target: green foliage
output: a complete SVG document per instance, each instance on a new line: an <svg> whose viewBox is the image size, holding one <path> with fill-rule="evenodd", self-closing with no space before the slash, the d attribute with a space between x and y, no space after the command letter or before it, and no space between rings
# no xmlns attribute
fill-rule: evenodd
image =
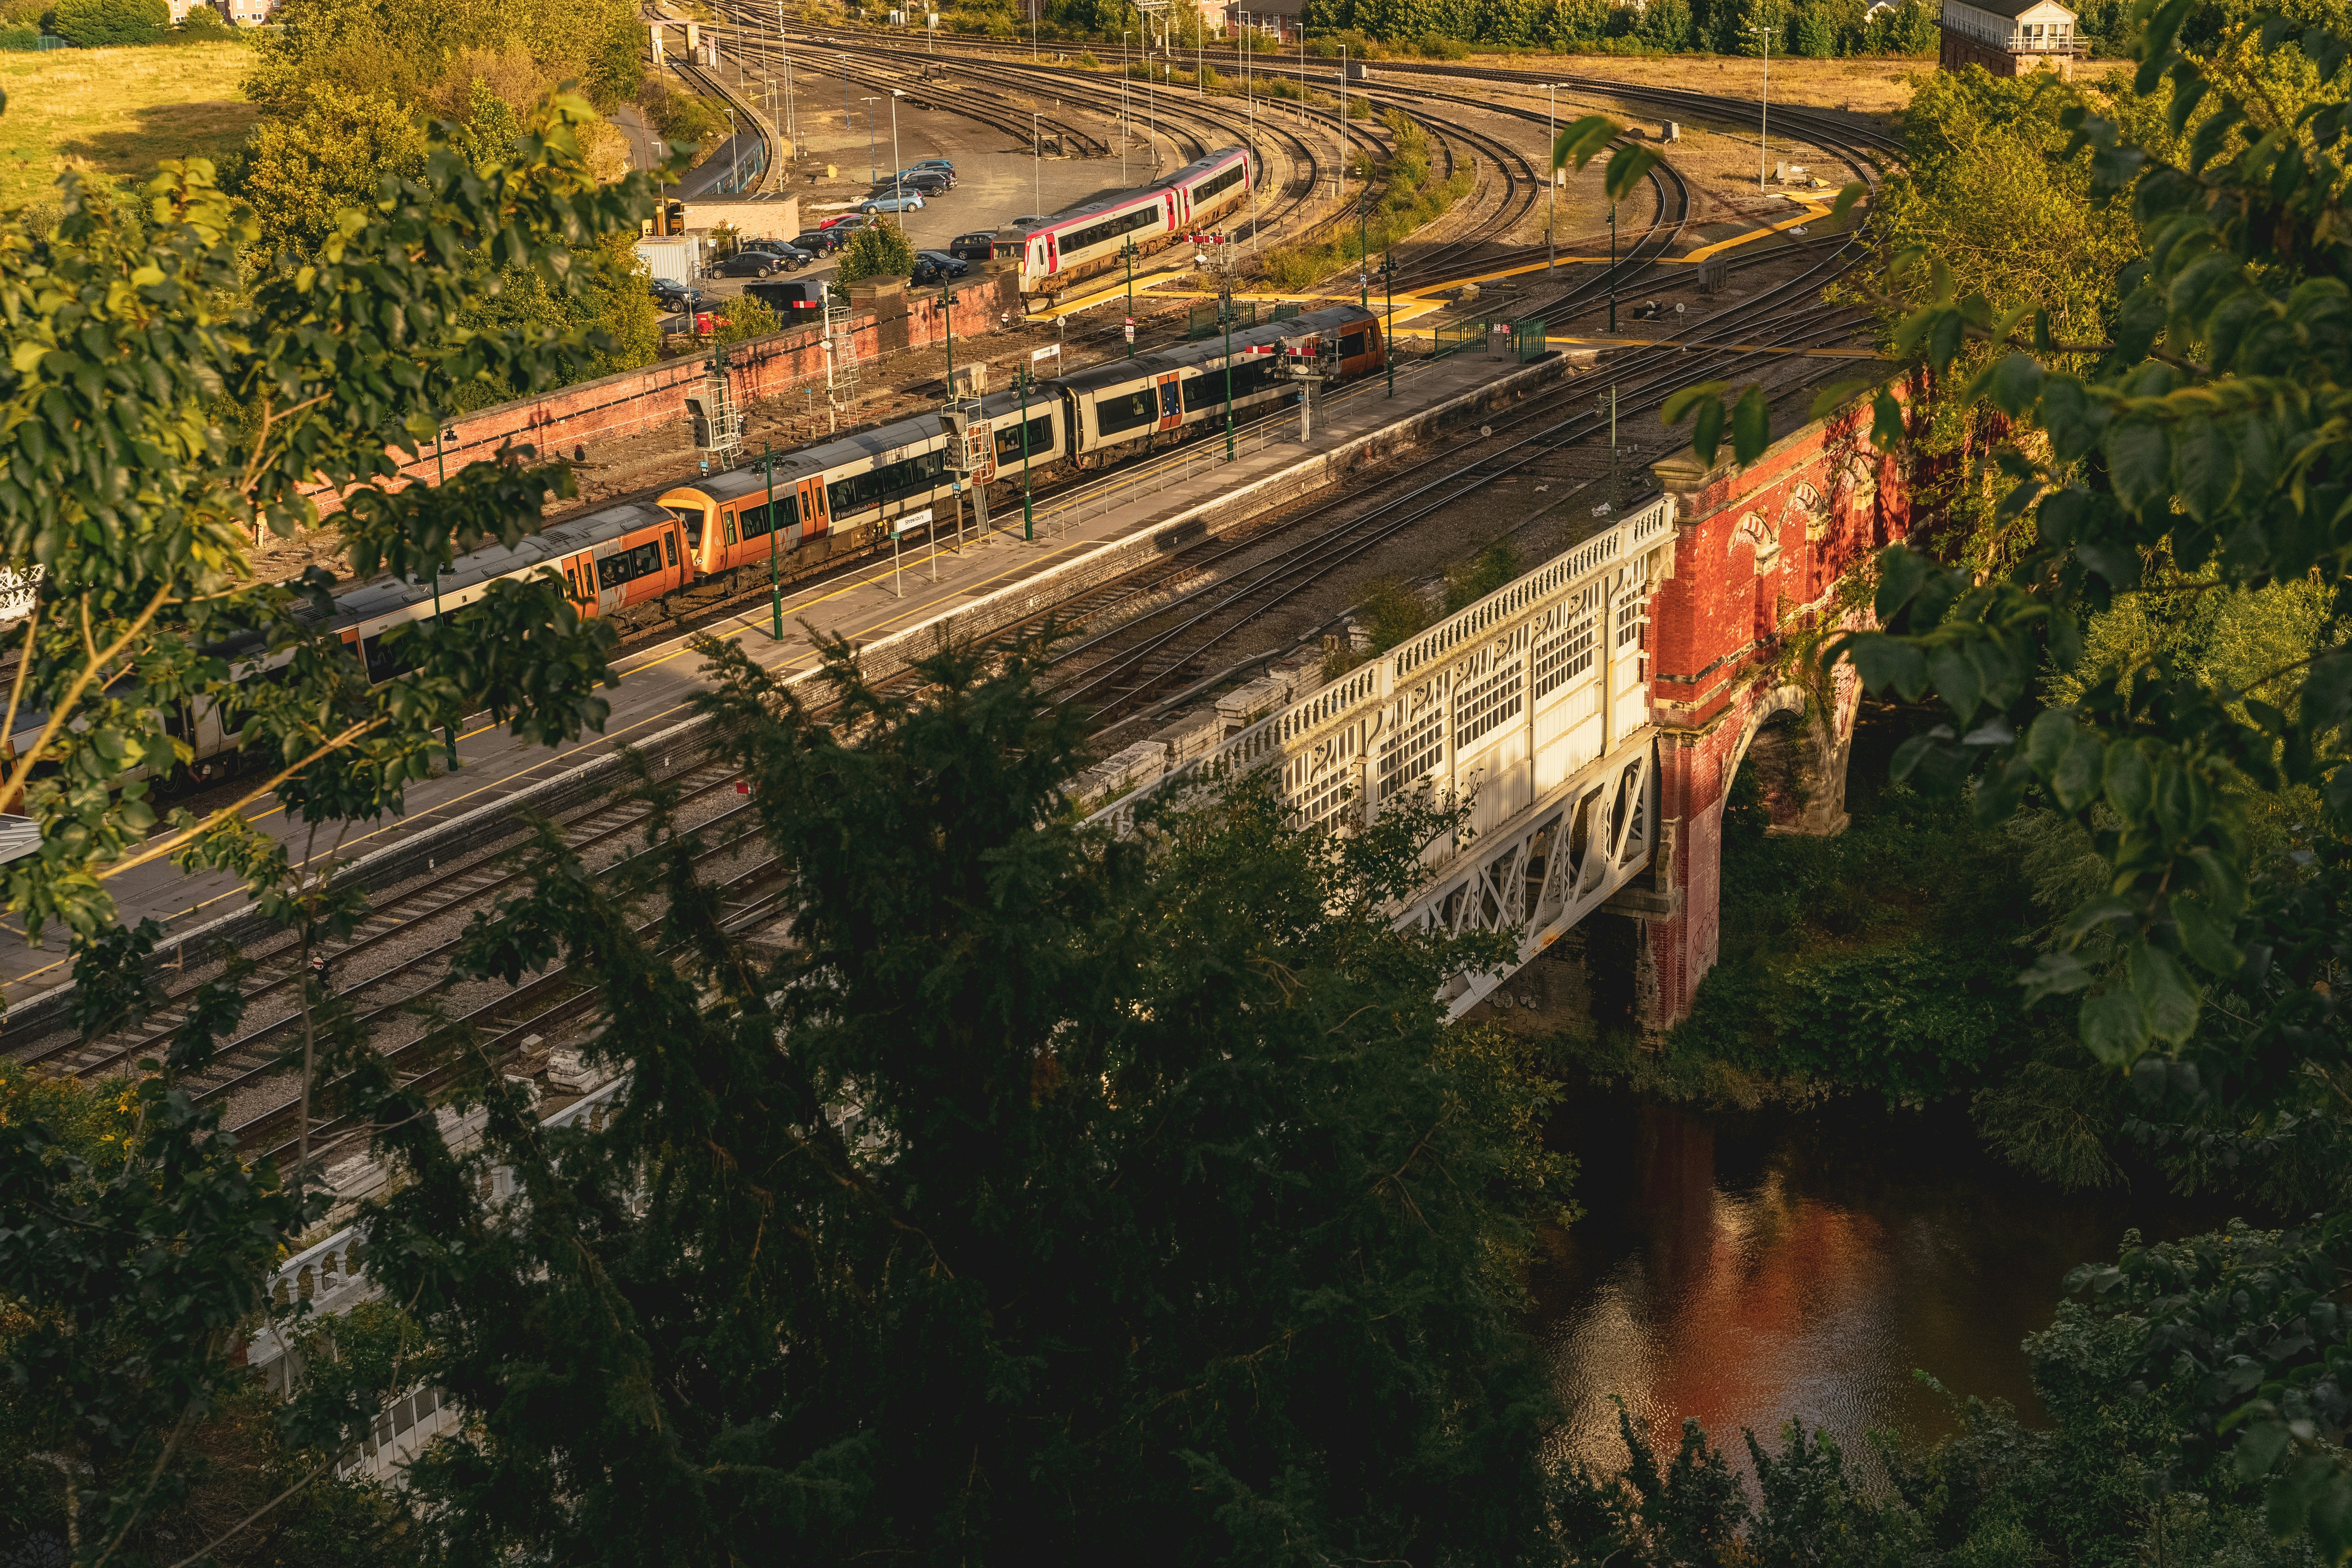
<svg viewBox="0 0 2352 1568"><path fill-rule="evenodd" d="M1370 637L1374 653L1385 652L1426 627L1433 619L1428 601L1396 580L1384 578L1372 583L1360 608L1360 618Z"/></svg>
<svg viewBox="0 0 2352 1568"><path fill-rule="evenodd" d="M844 286L878 276L904 278L911 274L915 262L914 248L897 223L882 220L870 223L856 231L840 252L835 281Z"/></svg>
<svg viewBox="0 0 2352 1568"><path fill-rule="evenodd" d="M210 42L230 41L244 38L245 31L232 25L212 5L198 3L192 5L175 29L185 40Z"/></svg>
<svg viewBox="0 0 2352 1568"><path fill-rule="evenodd" d="M1991 518L2017 523L2014 544L1989 573L1895 546L1879 559L1874 630L1839 638L1826 658L1852 660L1867 687L1938 701L1944 721L1905 744L1894 770L1935 789L1968 786L1979 818L1997 822L2031 804L2080 827L2107 873L2024 977L2029 1001L2067 996L2081 1045L2112 1072L2130 1071L2152 1136L2212 1138L2226 1154L2309 1133L2308 1095L2348 1067L2338 989L2352 951L2346 911L2352 653L2332 622L2352 563L2352 444L2341 417L2352 340L2347 253L2334 219L2345 186L2352 42L2333 10L2309 27L2285 17L2229 25L2184 48L2189 0L2144 0L2134 8L2136 77L2098 112L2078 101L2059 111L2063 161L2084 160L2091 199L2129 213L2132 254L2094 331L2063 334L2052 304L1956 273L1948 247L1908 243L1889 259L1893 345L2005 423ZM2352 1258L2352 1215L2339 1210L2306 1234L2272 1243L2219 1237L2137 1253L2093 1282L2137 1304L2149 1367L2207 1365L2181 1417L2268 1480L2273 1524L2308 1531L2327 1562L2352 1557L2352 1477L2340 1463L2347 1424L2338 1370L2352 1337L2332 1307L2305 1316L2304 1282L2331 1293ZM2161 639L2085 636L2120 594L2211 583L2247 593L2307 582L2326 613L2244 645L2292 658L2240 676ZM2256 802L2316 798L2326 816L2282 867L2265 857ZM1902 408L1880 396L1873 439L1894 446L1907 434ZM1743 461L1761 447L1735 431Z"/></svg>
<svg viewBox="0 0 2352 1568"><path fill-rule="evenodd" d="M1856 813L1847 831L1832 837L1768 834L1760 745L1737 776L1726 809L1721 867L1722 956L1701 984L1691 1016L1672 1032L1670 1049L1769 1077L1798 1078L1913 1102L1969 1089L1995 1061L2015 1054L2027 1030L2011 981L2017 961L2010 946L2036 923L2029 891L2013 871L2013 848L2001 833L1977 826L1963 807L1898 788L1884 792Z"/></svg>
<svg viewBox="0 0 2352 1568"><path fill-rule="evenodd" d="M782 324L772 309L756 298L744 294L722 302L718 313L718 329L713 341L723 344L773 334L782 330Z"/></svg>
<svg viewBox="0 0 2352 1568"><path fill-rule="evenodd" d="M163 0L57 0L51 26L56 34L80 47L92 47L153 43L163 39L170 26L169 8Z"/></svg>
<svg viewBox="0 0 2352 1568"><path fill-rule="evenodd" d="M1520 576L1527 569L1507 539L1498 539L1486 546L1470 561L1448 567L1445 572L1445 607L1447 615L1466 607Z"/></svg>
<svg viewBox="0 0 2352 1568"><path fill-rule="evenodd" d="M322 247L344 212L373 197L379 178L411 179L422 173L428 152L425 135L404 109L389 100L352 97L335 87L321 87L311 95L299 119L264 119L254 131L238 194L250 207L266 243L309 256Z"/></svg>
<svg viewBox="0 0 2352 1568"><path fill-rule="evenodd" d="M659 79L646 79L640 99L654 127L672 148L681 153L697 154L717 145L727 137L728 120L722 108L701 97L671 89Z"/></svg>
<svg viewBox="0 0 2352 1568"><path fill-rule="evenodd" d="M1339 267L1389 249L1412 231L1432 222L1475 187L1475 173L1466 163L1446 180L1434 179L1427 134L1400 110L1382 111L1391 147L1390 160L1381 172L1380 195L1373 209L1356 228L1344 226L1331 242L1324 245L1282 247L1267 253L1259 264L1266 281L1281 289L1303 289ZM1350 98L1351 106L1369 100Z"/></svg>
<svg viewBox="0 0 2352 1568"><path fill-rule="evenodd" d="M494 1076L473 1085L490 1110L480 1150L452 1156L430 1118L374 1110L408 1183L365 1218L373 1275L411 1310L470 1421L412 1471L412 1492L455 1557L846 1561L875 1552L1071 1561L1149 1539L1171 1560L1525 1558L1546 1543L1538 1441L1550 1405L1541 1370L1514 1322L1529 1214L1557 1212L1565 1172L1534 1138L1548 1100L1500 1031L1449 1033L1433 995L1440 975L1497 945L1394 929L1385 900L1418 879L1418 851L1460 816L1412 803L1357 837L1297 834L1264 791L1165 816L1116 844L1072 825L1063 791L1081 762L1082 720L1040 698L1037 650L941 651L902 695L864 686L846 646L827 653L840 709L823 724L740 653L709 644L715 690L699 700L746 769L795 941L772 959L744 949L656 789L648 866L607 903L551 833L535 847L532 888L465 936L458 972L509 977L562 956L613 1002L593 1048L631 1085L614 1124L547 1137ZM527 1197L486 1246L452 1248L435 1238L492 1233L473 1179L491 1161L513 1168ZM640 933L628 901L660 888L665 912Z"/></svg>

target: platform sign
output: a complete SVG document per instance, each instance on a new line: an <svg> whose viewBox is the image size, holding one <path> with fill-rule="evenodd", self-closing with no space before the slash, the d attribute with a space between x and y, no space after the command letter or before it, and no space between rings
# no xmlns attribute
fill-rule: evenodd
<svg viewBox="0 0 2352 1568"><path fill-rule="evenodd" d="M1124 334L1126 341L1131 343L1135 341L1136 331L1136 325L1135 319L1131 317L1127 317L1124 322Z"/></svg>
<svg viewBox="0 0 2352 1568"><path fill-rule="evenodd" d="M1050 358L1058 358L1061 353L1061 345L1055 342L1032 352L1032 363L1041 363Z"/></svg>
<svg viewBox="0 0 2352 1568"><path fill-rule="evenodd" d="M895 521L893 527L893 537L903 535L927 526L932 521L933 510L928 508L918 511L903 515Z"/></svg>

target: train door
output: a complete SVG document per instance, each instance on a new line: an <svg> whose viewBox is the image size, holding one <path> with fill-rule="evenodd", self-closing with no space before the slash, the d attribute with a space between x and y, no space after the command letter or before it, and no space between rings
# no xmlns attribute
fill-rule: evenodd
<svg viewBox="0 0 2352 1568"><path fill-rule="evenodd" d="M1046 270L1049 275L1058 272L1059 268L1057 239L1055 235L1049 232L1045 237L1045 247Z"/></svg>
<svg viewBox="0 0 2352 1568"><path fill-rule="evenodd" d="M1174 430L1182 423L1181 373L1171 373L1158 378L1159 416L1156 427L1160 431Z"/></svg>
<svg viewBox="0 0 2352 1568"><path fill-rule="evenodd" d="M596 595L595 602L597 614L614 614L625 607L627 597L626 580L607 584L604 564L609 558L627 555L627 546L617 540L594 545L585 569Z"/></svg>
<svg viewBox="0 0 2352 1568"><path fill-rule="evenodd" d="M594 563L593 554L584 552L562 559L559 568L563 577L567 593L576 611L583 616L593 615L597 600Z"/></svg>
<svg viewBox="0 0 2352 1568"><path fill-rule="evenodd" d="M663 531L660 538L663 553L663 575L664 592L675 592L691 584L694 574L694 563L690 550L682 548L683 526L675 522Z"/></svg>
<svg viewBox="0 0 2352 1568"><path fill-rule="evenodd" d="M801 480L796 490L802 538L808 541L824 535L831 530L825 482L821 475Z"/></svg>
<svg viewBox="0 0 2352 1568"><path fill-rule="evenodd" d="M657 503L671 510L683 527L686 552L692 561L694 573L705 574L718 570L723 559L725 544L717 501L697 495L673 498L667 497Z"/></svg>

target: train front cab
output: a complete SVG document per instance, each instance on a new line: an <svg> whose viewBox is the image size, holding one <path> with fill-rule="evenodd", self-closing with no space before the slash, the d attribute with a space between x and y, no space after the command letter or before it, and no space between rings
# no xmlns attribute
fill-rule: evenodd
<svg viewBox="0 0 2352 1568"><path fill-rule="evenodd" d="M677 512L682 518L698 577L723 581L733 574L753 569L765 571L772 555L795 552L805 542L827 539L831 531L831 510L824 475L816 474L778 483L772 514L765 483L743 495L721 500L697 487L682 488L661 496L656 504Z"/></svg>

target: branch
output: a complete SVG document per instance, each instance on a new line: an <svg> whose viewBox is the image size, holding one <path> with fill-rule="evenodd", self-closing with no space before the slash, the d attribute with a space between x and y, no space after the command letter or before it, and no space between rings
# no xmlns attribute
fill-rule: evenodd
<svg viewBox="0 0 2352 1568"><path fill-rule="evenodd" d="M98 654L85 625L85 642L91 644L92 660L57 704L39 737L0 785L0 798L13 797L25 787L35 762L70 716L81 696L102 668L143 631L151 621L171 600L171 589L162 588L146 608L101 655Z"/></svg>
<svg viewBox="0 0 2352 1568"><path fill-rule="evenodd" d="M130 858L110 866L97 873L101 879L111 878L170 853L209 832L262 795L272 791L308 766L386 721L382 717L355 724L236 800L217 809L204 821Z"/></svg>
<svg viewBox="0 0 2352 1568"><path fill-rule="evenodd" d="M256 434L252 453L237 488L249 498L262 458L262 449L273 426L328 400L331 393L321 395L280 412L271 410L265 402L261 424Z"/></svg>
<svg viewBox="0 0 2352 1568"><path fill-rule="evenodd" d="M15 720L19 709L22 695L34 657L40 603L37 595L28 613L25 647L19 657L19 667L13 683L4 722L0 722L0 746L5 746L9 736L13 735Z"/></svg>
<svg viewBox="0 0 2352 1568"><path fill-rule="evenodd" d="M188 1568L209 1556L215 1550L248 1528L261 1518L326 1473L337 1461L341 1455L332 1455L273 1499L268 1500L200 1550L173 1564L171 1568Z"/></svg>

